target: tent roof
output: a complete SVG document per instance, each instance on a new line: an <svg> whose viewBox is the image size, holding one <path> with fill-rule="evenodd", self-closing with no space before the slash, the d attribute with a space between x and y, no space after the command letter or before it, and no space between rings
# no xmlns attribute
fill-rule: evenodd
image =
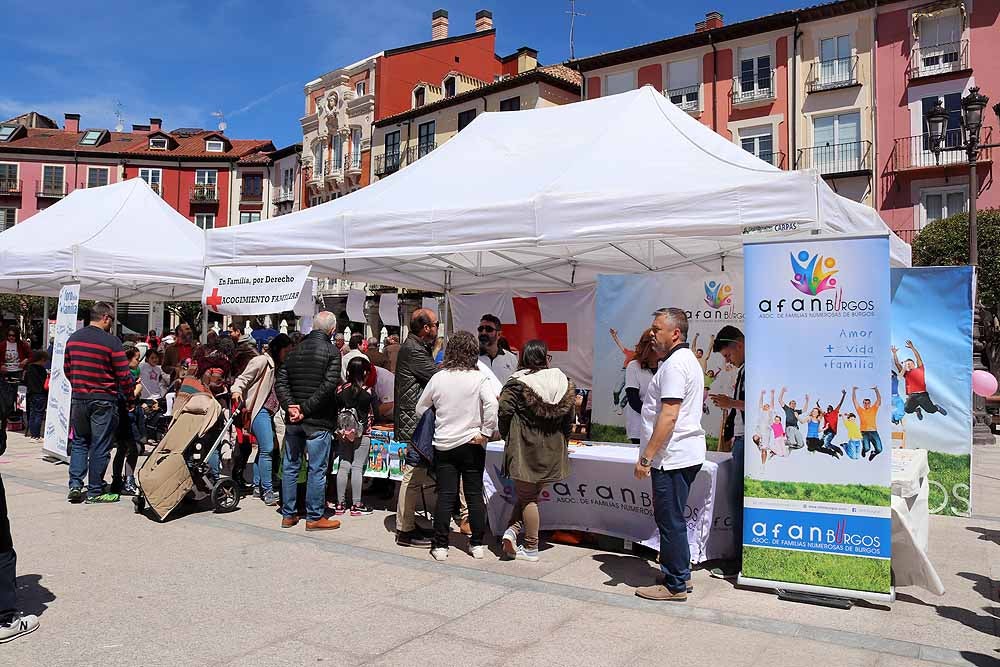
<svg viewBox="0 0 1000 667"><path fill-rule="evenodd" d="M199 300L204 278L204 232L174 210L140 178L105 186L76 190L60 201L0 234L0 292L56 297L62 284L80 282L82 298L130 301Z"/></svg>
<svg viewBox="0 0 1000 667"><path fill-rule="evenodd" d="M740 256L744 227L788 223L798 230L789 234L827 233L870 234L890 231L873 210L835 195L815 171L783 171L763 162L690 117L648 86L639 90L575 104L526 111L483 114L450 141L399 172L343 198L284 216L266 224L215 229L207 233L206 261L209 265L312 264L313 274L427 289L473 291L504 288L557 289L594 282L599 273L630 273L667 269L718 270L725 256ZM893 260L898 264L909 265L909 247L893 235Z"/></svg>

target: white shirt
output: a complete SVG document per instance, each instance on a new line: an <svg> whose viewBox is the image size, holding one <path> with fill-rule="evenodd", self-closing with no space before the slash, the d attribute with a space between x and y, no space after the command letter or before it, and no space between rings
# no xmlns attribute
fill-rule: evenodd
<svg viewBox="0 0 1000 667"><path fill-rule="evenodd" d="M141 388L141 393L140 398L144 400L160 399L169 387L170 383L169 377L164 374L161 367L153 365L147 362L143 362L139 365Z"/></svg>
<svg viewBox="0 0 1000 667"><path fill-rule="evenodd" d="M436 411L433 444L437 450L450 450L467 443L480 434L488 438L498 429L498 399L485 376L480 371L442 370L431 377L416 406L415 414L418 418L432 406Z"/></svg>
<svg viewBox="0 0 1000 667"><path fill-rule="evenodd" d="M679 469L702 464L706 457L705 434L701 424L704 384L703 372L694 354L687 348L675 349L661 365L649 384L641 415L642 421L641 446L645 447L650 440L661 409L663 399L680 399L681 403L675 427L668 443L651 458L651 466L663 470Z"/></svg>
<svg viewBox="0 0 1000 667"><path fill-rule="evenodd" d="M518 363L518 359L517 355L500 349L495 359L491 359L487 354L480 355L479 361L490 369L502 385L506 383L512 373L517 370Z"/></svg>
<svg viewBox="0 0 1000 667"><path fill-rule="evenodd" d="M17 342L4 341L5 345L4 366L5 372L10 373L17 372L21 370L18 346Z"/></svg>
<svg viewBox="0 0 1000 667"><path fill-rule="evenodd" d="M386 369L379 367L376 370L376 381L374 387L374 393L379 404L390 403L394 401L394 387L395 375Z"/></svg>
<svg viewBox="0 0 1000 667"><path fill-rule="evenodd" d="M352 349L342 356L341 365L341 372L342 380L346 382L347 376L347 368L350 361L354 358L358 357L369 358L359 349Z"/></svg>
<svg viewBox="0 0 1000 667"><path fill-rule="evenodd" d="M641 367L639 360L631 360L625 368L625 389L633 388L638 389L640 401L645 402L648 386L653 377L653 371ZM640 413L636 411L626 404L625 410L626 434L629 439L641 439L641 425L642 421Z"/></svg>
<svg viewBox="0 0 1000 667"><path fill-rule="evenodd" d="M476 365L486 378L491 388L498 398L503 389L504 384L498 379L489 366L480 359Z"/></svg>

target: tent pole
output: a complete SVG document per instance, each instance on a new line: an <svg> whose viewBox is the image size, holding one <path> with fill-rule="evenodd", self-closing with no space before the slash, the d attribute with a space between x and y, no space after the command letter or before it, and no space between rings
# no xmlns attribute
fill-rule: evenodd
<svg viewBox="0 0 1000 667"><path fill-rule="evenodd" d="M114 301L113 305L114 309L115 326L119 327L122 325L118 321L119 299L119 288L116 287L114 294ZM116 333L112 331L113 335Z"/></svg>
<svg viewBox="0 0 1000 667"><path fill-rule="evenodd" d="M443 313L445 320L445 325L444 329L446 338L449 334L449 330L452 325L450 314L451 273L452 271L445 271L444 302Z"/></svg>
<svg viewBox="0 0 1000 667"><path fill-rule="evenodd" d="M41 345L41 350L47 350L48 346L49 328L49 309L48 296L43 297L43 335Z"/></svg>

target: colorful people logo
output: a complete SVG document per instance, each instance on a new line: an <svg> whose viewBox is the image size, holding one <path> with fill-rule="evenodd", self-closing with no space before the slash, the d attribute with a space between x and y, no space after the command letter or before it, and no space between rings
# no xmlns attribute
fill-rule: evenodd
<svg viewBox="0 0 1000 667"><path fill-rule="evenodd" d="M724 306L732 305L732 289L731 285L713 280L705 283L704 288L706 293L705 302L710 308L718 309Z"/></svg>
<svg viewBox="0 0 1000 667"><path fill-rule="evenodd" d="M795 288L806 295L815 296L827 290L835 288L838 280L832 276L840 271L835 269L836 261L833 257L824 257L818 254L811 256L808 251L802 250L796 255L790 255L794 278L791 283Z"/></svg>

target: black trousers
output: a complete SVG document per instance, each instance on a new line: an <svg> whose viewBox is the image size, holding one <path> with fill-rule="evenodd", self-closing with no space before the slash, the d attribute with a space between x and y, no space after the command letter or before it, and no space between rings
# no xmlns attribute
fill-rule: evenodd
<svg viewBox="0 0 1000 667"><path fill-rule="evenodd" d="M483 497L483 475L485 467L486 451L484 446L471 443L466 443L451 450L435 450L435 465L437 480L437 504L434 516L434 527L433 548L443 548L448 547L451 517L458 511L459 480L461 479L469 511L469 520L472 532L470 542L472 546L482 545L487 526L486 509Z"/></svg>
<svg viewBox="0 0 1000 667"><path fill-rule="evenodd" d="M8 515L6 498L2 478L0 476L0 616L16 610L16 555L13 546Z"/></svg>

